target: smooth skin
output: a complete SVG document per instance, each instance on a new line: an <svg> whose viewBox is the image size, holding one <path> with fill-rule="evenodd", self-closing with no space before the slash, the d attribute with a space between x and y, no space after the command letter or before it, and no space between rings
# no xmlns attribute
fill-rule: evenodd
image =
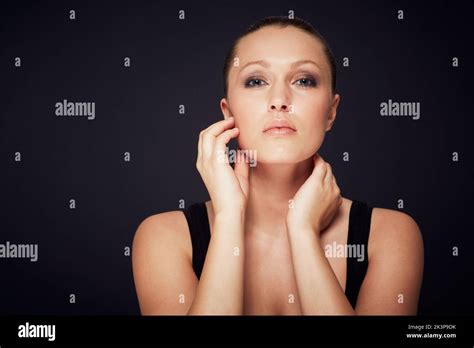
<svg viewBox="0 0 474 348"><path fill-rule="evenodd" d="M196 166L210 195L210 201L206 202L211 232L211 238L200 280L196 277L192 265L192 246L187 222L182 211L171 211L147 217L139 226L134 237L132 256L134 279L142 315L200 315L211 314L234 315L311 315L324 314L347 315L416 315L424 265L422 236L417 224L407 213L381 208L373 208L368 247L369 267L360 290L356 308L352 308L344 293L346 285L346 257L326 257L323 246L334 243L346 244L351 201L342 196L330 164L317 153L335 120L340 97L331 90L329 65L320 42L301 30L290 26L285 28L265 27L243 38L236 48L240 64L229 71L229 89L227 98L222 99L220 105L225 119L211 125L200 133ZM257 150L257 166L249 167L250 157L240 155L234 166L218 158L231 138L236 138L241 149ZM270 137L262 132L265 125L276 119L288 119L297 130L293 135L284 137ZM260 65L249 63L264 60Z"/></svg>

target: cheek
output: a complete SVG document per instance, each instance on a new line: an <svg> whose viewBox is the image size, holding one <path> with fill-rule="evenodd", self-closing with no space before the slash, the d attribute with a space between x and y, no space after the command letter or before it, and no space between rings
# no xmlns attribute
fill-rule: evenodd
<svg viewBox="0 0 474 348"><path fill-rule="evenodd" d="M299 133L299 141L302 142L302 151L304 152L304 156L310 156L320 148L324 140L326 132L325 132L327 121L328 111L329 105L327 101L322 98L315 98L311 100L306 99L300 106L297 116L300 120L298 123L300 126Z"/></svg>
<svg viewBox="0 0 474 348"><path fill-rule="evenodd" d="M256 145L255 141L258 141L258 127L255 121L251 119L251 115L244 114L240 113L236 118L236 125L239 129L239 135L237 138L238 143L240 148L245 149L253 149Z"/></svg>
<svg viewBox="0 0 474 348"><path fill-rule="evenodd" d="M251 149L257 147L256 143L259 139L262 125L257 116L265 113L261 110L258 110L258 103L256 104L249 101L248 102L244 102L243 98L240 98L238 103L233 103L231 106L232 113L235 118L235 127L239 128L239 135L237 139L239 146L243 149Z"/></svg>
<svg viewBox="0 0 474 348"><path fill-rule="evenodd" d="M308 134L304 137L306 145L307 150L311 153L313 153L317 151L321 146L324 140L326 134L323 127L319 124L313 126Z"/></svg>
<svg viewBox="0 0 474 348"><path fill-rule="evenodd" d="M300 124L303 124L303 129L306 133L305 136L310 142L313 137L319 138L324 135L327 125L330 106L329 100L323 96L318 96L320 97L305 100L304 102L300 104L298 111L298 116L301 120Z"/></svg>
<svg viewBox="0 0 474 348"><path fill-rule="evenodd" d="M315 119L319 122L324 122L326 119L329 111L330 105L330 99L327 93L322 93L314 96L310 98L307 98L300 100L296 107L298 114L305 118L310 118Z"/></svg>

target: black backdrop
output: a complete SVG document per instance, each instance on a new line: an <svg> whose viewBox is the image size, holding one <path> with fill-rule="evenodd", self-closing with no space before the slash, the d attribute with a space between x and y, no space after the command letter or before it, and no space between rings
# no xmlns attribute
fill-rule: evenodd
<svg viewBox="0 0 474 348"><path fill-rule="evenodd" d="M419 314L470 314L474 313L471 252L474 228L470 213L473 207L472 121L472 1L431 1L417 4L410 1L275 1L155 2L151 1L1 3L0 7L1 48L0 63L0 185L1 199L0 243L37 244L39 260L0 258L0 314L139 314L130 260L126 253L138 224L149 215L178 208L181 199L186 205L209 198L195 166L198 132L222 117L218 104L222 94L222 62L232 41L246 27L264 16L293 14L311 22L328 40L337 59L339 92L342 98L335 125L319 152L331 163L344 197L362 200L373 206L403 210L419 223L425 243L425 270L419 308ZM55 116L55 104L64 100L95 102L95 118ZM380 116L380 103L388 100L420 103L420 118ZM180 9L185 11L185 20L178 19ZM130 57L130 67L124 66L124 57ZM349 58L349 67L343 67L344 56ZM185 114L179 114L179 105L185 105ZM348 152L351 160L343 161L343 153ZM70 209L70 199L75 199L75 209ZM453 247L458 247L459 255L453 257ZM130 162L123 159L126 152L130 153ZM398 199L403 199L404 207L398 208ZM75 10L75 19L70 19L70 10ZM453 66L453 57L458 57L458 66ZM70 294L75 294L75 303L70 303ZM453 152L458 153L458 161L453 161Z"/></svg>

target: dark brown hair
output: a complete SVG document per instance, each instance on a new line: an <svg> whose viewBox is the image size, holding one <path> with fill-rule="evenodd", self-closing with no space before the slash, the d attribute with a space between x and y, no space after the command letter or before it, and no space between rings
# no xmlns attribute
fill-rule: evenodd
<svg viewBox="0 0 474 348"><path fill-rule="evenodd" d="M334 95L336 88L336 66L333 54L326 40L309 22L297 17L291 18L284 16L271 16L262 19L252 25L234 41L225 59L223 71L224 95L227 99L228 87L228 76L231 65L236 52L237 45L243 37L264 27L271 26L276 26L280 28L284 28L288 26L292 26L300 29L307 33L308 33L321 42L324 48L324 52L329 62L331 73L331 88Z"/></svg>

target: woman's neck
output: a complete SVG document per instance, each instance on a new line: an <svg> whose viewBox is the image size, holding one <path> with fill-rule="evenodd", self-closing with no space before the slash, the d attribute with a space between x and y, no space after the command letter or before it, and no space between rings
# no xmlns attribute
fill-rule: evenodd
<svg viewBox="0 0 474 348"><path fill-rule="evenodd" d="M246 213L246 225L248 233L260 238L276 238L283 237L286 232L286 217L288 210L289 202L313 171L314 166L312 158L306 159L308 160L293 164L269 164L259 163L254 167L250 167L249 178L249 194Z"/></svg>

